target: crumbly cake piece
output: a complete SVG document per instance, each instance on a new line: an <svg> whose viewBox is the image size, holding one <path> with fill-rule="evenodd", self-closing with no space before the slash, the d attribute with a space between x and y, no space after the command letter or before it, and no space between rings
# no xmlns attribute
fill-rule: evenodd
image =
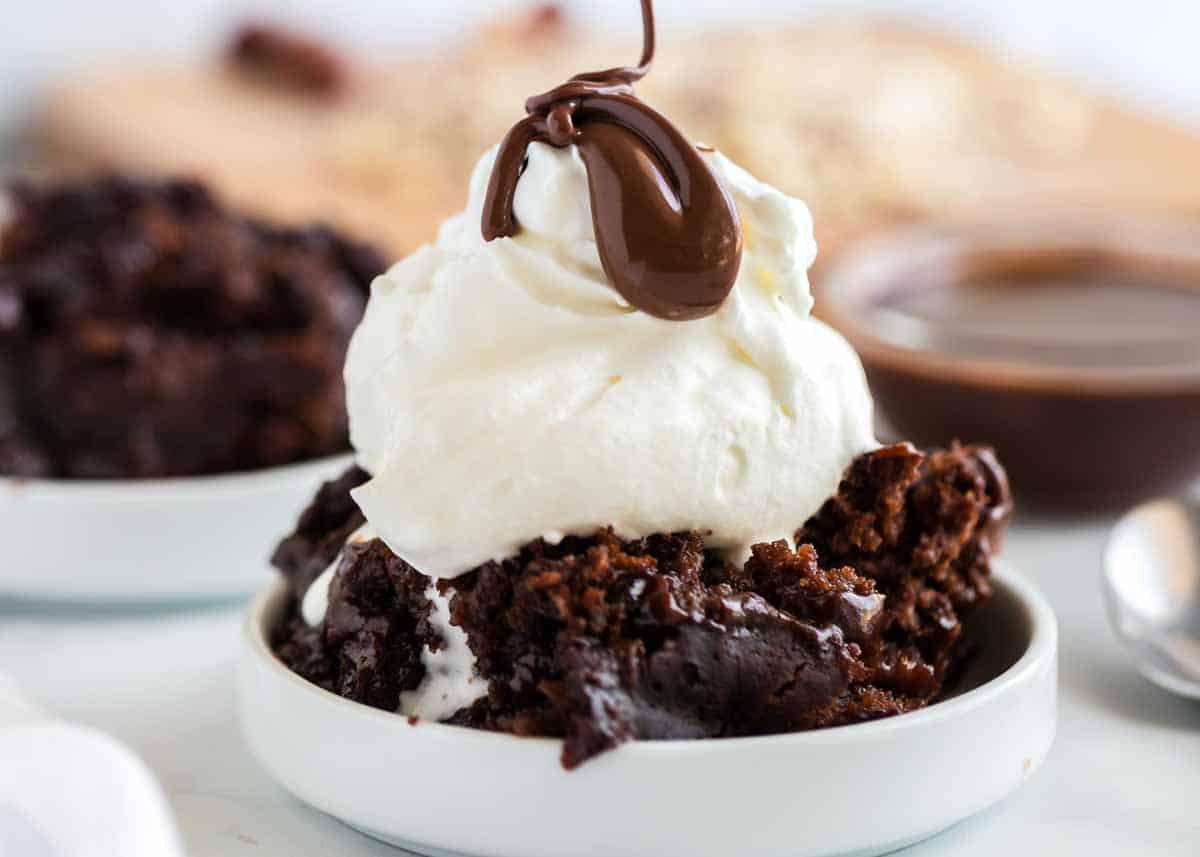
<svg viewBox="0 0 1200 857"><path fill-rule="evenodd" d="M312 501L302 512L295 530L279 543L270 561L284 576L294 598L301 599L313 581L335 561L350 535L365 523L365 518L351 497L349 491L368 480L368 473L354 465L335 480L324 483Z"/></svg>
<svg viewBox="0 0 1200 857"><path fill-rule="evenodd" d="M957 445L923 456L908 444L897 444L859 457L849 469L837 493L794 535L798 543L811 544L825 563L849 565L887 594L888 621L872 682L882 687L923 686L933 693L945 679L965 617L991 597L990 560L998 550L1013 505L1005 472L989 447Z"/></svg>
<svg viewBox="0 0 1200 857"><path fill-rule="evenodd" d="M564 736L563 763L568 768L628 740L697 738L776 733L851 723L909 711L936 700L963 655L958 644L964 619L992 595L987 572L1012 506L1004 474L989 448L958 446L924 456L906 443L864 454L849 467L837 494L797 531L798 548L781 541L757 545L743 567L731 566L706 547L702 532L664 534L624 543L608 529L551 545L538 539L504 562L489 562L439 587L450 599L451 621L465 632L480 675L489 681L488 694L449 722L518 734ZM346 493L367 476L358 470L324 487L275 558L292 587L292 599L273 645L287 666L321 686L362 702L395 711L400 692L417 687L423 677L420 650L440 643L428 624L427 579L377 541L346 547L331 586L328 613L318 629L300 619L297 607L314 569L326 567L358 520Z"/></svg>
<svg viewBox="0 0 1200 857"><path fill-rule="evenodd" d="M303 229L278 228L228 212L201 184L183 180L154 182L108 177L88 182L39 188L24 184L11 188L11 219L0 225L0 340L4 369L0 376L0 473L29 477L122 478L177 476L244 470L288 463L343 451L348 445L341 370L349 338L362 313L369 283L385 266L380 254L317 224Z"/></svg>

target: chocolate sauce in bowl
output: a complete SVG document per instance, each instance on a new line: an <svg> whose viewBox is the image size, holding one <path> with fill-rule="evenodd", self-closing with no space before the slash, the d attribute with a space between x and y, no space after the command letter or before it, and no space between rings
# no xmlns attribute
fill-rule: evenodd
<svg viewBox="0 0 1200 857"><path fill-rule="evenodd" d="M513 200L529 144L536 141L558 147L577 146L586 167L596 240L604 270L618 292L634 307L665 320L689 320L715 313L732 288L741 262L742 236L736 207L695 147L664 117L636 98L632 85L650 70L655 46L652 0L642 0L644 47L639 65L577 75L561 86L526 100L527 116L513 127L500 146L484 206L482 229L485 240L515 235L518 226L513 213Z"/></svg>
<svg viewBox="0 0 1200 857"><path fill-rule="evenodd" d="M1118 508L1160 494L1187 489L1200 473L1200 226L1125 217L1089 220L1069 214L915 227L863 243L818 285L818 305L827 319L845 333L862 358L879 412L893 431L919 445L941 445L955 438L985 437L1004 461L1018 498L1036 507L1072 513Z"/></svg>
<svg viewBox="0 0 1200 857"><path fill-rule="evenodd" d="M1064 368L1117 370L1128 374L1176 368L1200 369L1200 279L1190 289L1186 285L1146 281L1129 272L1096 271L1033 278L1003 274L972 279L951 288L896 289L870 307L866 318L884 340L897 345L942 353L953 358L1006 360Z"/></svg>

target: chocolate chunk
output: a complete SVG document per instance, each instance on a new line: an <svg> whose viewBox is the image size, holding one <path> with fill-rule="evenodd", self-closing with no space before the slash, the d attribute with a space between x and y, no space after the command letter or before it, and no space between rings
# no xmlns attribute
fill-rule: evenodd
<svg viewBox="0 0 1200 857"><path fill-rule="evenodd" d="M379 540L348 545L340 566L330 585L328 607L321 631L321 644L338 662L334 689L342 695L382 709L397 710L402 691L414 690L426 675L420 652L426 644L440 644L440 638L430 632L427 621L431 605L426 595L428 580L390 552Z"/></svg>
<svg viewBox="0 0 1200 857"><path fill-rule="evenodd" d="M988 572L1011 511L1011 501L1003 471L989 447L953 445L950 449L923 455L906 443L862 455L849 469L837 493L796 534L797 542L811 544L824 563L848 566L886 595L883 647L872 665L875 683L923 700L937 694L955 655L963 619L993 594Z"/></svg>

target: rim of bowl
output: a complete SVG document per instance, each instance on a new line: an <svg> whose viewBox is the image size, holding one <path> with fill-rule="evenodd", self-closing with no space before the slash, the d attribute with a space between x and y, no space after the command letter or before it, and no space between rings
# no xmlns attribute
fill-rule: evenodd
<svg viewBox="0 0 1200 857"><path fill-rule="evenodd" d="M309 478L312 471L320 471L338 466L349 467L355 459L352 451L284 465L251 470L190 476L138 479L102 479L30 478L0 475L0 489L15 492L27 492L86 500L94 496L107 498L154 495L174 495L212 491L235 492L254 490L262 486L262 479L269 479L273 482L287 481L293 478Z"/></svg>
<svg viewBox="0 0 1200 857"><path fill-rule="evenodd" d="M620 747L623 753L689 753L731 750L752 743L826 744L871 738L941 722L985 705L1028 678L1056 654L1058 629L1053 610L1038 589L1003 560L993 564L992 580L1015 596L1029 618L1031 638L1021 656L1003 672L970 691L912 712L861 723L796 732L714 739L670 740L657 739L630 741ZM283 594L284 582L278 579L252 599L243 626L244 641L255 658L264 663L275 675L310 693L317 703L346 711L347 716L383 718L403 729L419 728L431 738L492 744L518 741L530 745L561 746L562 738L520 736L425 720L412 724L401 714L374 708L327 691L291 671L277 658L267 642L265 623Z"/></svg>
<svg viewBox="0 0 1200 857"><path fill-rule="evenodd" d="M1075 253L1086 259L1107 257L1158 266L1165 271L1192 273L1200 290L1200 224L1181 220L1108 216L1082 216L1077 212L1048 212L1016 219L1002 217L934 221L897 228L863 241L841 258L815 288L819 315L846 336L865 362L877 363L934 383L956 382L970 386L1047 393L1105 396L1200 393L1200 367L1141 371L1135 374L1108 368L1063 367L999 358L968 357L897 344L881 337L861 316L867 301L906 271L922 271L974 253Z"/></svg>

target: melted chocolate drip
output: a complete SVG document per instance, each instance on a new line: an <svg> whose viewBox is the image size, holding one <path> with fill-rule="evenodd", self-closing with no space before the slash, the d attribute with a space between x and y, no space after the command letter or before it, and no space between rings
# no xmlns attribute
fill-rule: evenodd
<svg viewBox="0 0 1200 857"><path fill-rule="evenodd" d="M595 235L604 270L620 294L634 307L663 319L690 320L714 313L732 289L740 264L743 241L736 207L696 150L667 119L635 97L632 85L650 70L655 48L652 0L642 0L644 47L640 64L578 75L557 88L526 100L527 115L506 135L498 153L485 200L482 229L485 241L516 234L513 200L529 144L538 140L559 148L577 145L587 171Z"/></svg>

